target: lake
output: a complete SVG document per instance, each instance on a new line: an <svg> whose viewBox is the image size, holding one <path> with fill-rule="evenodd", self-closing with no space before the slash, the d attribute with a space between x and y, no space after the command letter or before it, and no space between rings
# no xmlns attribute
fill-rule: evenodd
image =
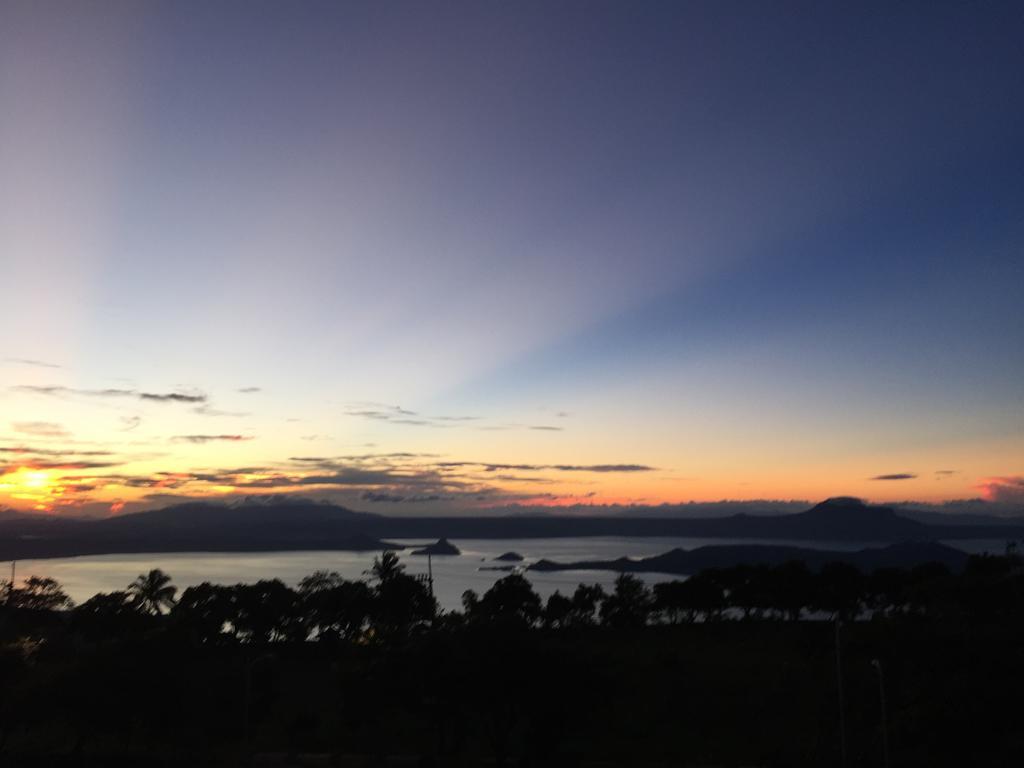
<svg viewBox="0 0 1024 768"><path fill-rule="evenodd" d="M371 565L376 553L325 551L296 552L116 554L18 561L17 581L32 575L56 578L75 601L81 603L97 593L123 589L139 574L158 567L171 575L179 590L206 581L222 584L248 583L277 577L290 586L296 586L301 578L317 570L333 570L348 579L364 578L364 573ZM512 550L524 556L526 564L544 558L557 561L606 560L622 556L639 557L657 555L678 547L686 549L711 545L768 543L847 552L881 544L868 542L812 542L656 537L590 537L582 538L456 540L461 556L433 556L434 591L443 610L460 609L462 592L470 588L481 594L506 572L479 570L483 566L499 566L494 557ZM579 583L598 584L610 589L616 574L604 571L564 571L549 573L527 572L527 576L544 599L558 589L564 594L572 592ZM1000 540L970 540L944 543L972 553L1002 553L1005 543ZM426 574L427 557L398 553L409 574ZM650 573L637 575L649 584L680 578L672 575ZM430 542L401 541L413 548ZM1 572L6 578L8 563Z"/></svg>

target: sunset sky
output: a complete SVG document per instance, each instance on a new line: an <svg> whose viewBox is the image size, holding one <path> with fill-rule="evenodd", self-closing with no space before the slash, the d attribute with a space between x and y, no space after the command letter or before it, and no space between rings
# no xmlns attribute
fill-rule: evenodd
<svg viewBox="0 0 1024 768"><path fill-rule="evenodd" d="M842 493L877 501L987 499L995 510L1024 513L1024 12L1021 3L827 3L381 2L130 2L7 0L0 4L0 507L69 515L122 513L186 500L292 493L388 514L457 513L547 505L655 505L724 500L817 500Z"/></svg>

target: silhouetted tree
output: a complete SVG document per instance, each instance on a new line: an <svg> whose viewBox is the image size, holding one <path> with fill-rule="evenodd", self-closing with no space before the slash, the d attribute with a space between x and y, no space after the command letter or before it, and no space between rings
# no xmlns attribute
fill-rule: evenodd
<svg viewBox="0 0 1024 768"><path fill-rule="evenodd" d="M686 595L694 611L702 616L704 621L720 620L727 606L724 587L720 569L712 569L703 570L687 579L687 586Z"/></svg>
<svg viewBox="0 0 1024 768"><path fill-rule="evenodd" d="M386 638L403 635L412 629L434 619L437 613L437 604L424 581L404 573L404 566L400 564L398 556L392 551L386 551L379 558L375 558L374 563L369 572L376 584L373 591L374 598L371 622L377 635Z"/></svg>
<svg viewBox="0 0 1024 768"><path fill-rule="evenodd" d="M204 583L186 588L172 611L173 618L200 642L215 642L235 635L237 628L233 623L237 618L237 609L234 588ZM226 632L230 628L230 634Z"/></svg>
<svg viewBox="0 0 1024 768"><path fill-rule="evenodd" d="M237 628L240 635L252 642L266 642L286 640L305 640L308 635L306 624L298 609L298 595L278 579L258 581L254 584L240 584L233 587L233 603L235 607L235 616L231 621Z"/></svg>
<svg viewBox="0 0 1024 768"><path fill-rule="evenodd" d="M622 572L616 579L613 593L605 598L601 605L600 611L602 623L615 628L638 628L646 624L653 607L653 600L650 592L641 579Z"/></svg>
<svg viewBox="0 0 1024 768"><path fill-rule="evenodd" d="M908 602L908 589L910 577L907 571L900 568L887 567L875 569L867 578L864 585L865 594L864 599L867 606L878 616L883 616L895 613L901 613L906 609Z"/></svg>
<svg viewBox="0 0 1024 768"><path fill-rule="evenodd" d="M307 577L300 582L300 608L310 630L317 637L323 640L344 638L355 639L362 635L374 611L375 596L373 591L364 581L346 581L336 574L328 574L324 577L314 574L314 578Z"/></svg>
<svg viewBox="0 0 1024 768"><path fill-rule="evenodd" d="M140 631L149 626L150 617L140 613L132 602L132 597L125 591L117 591L109 593L99 593L75 608L73 615L73 627L90 639L101 641L120 638L131 633Z"/></svg>
<svg viewBox="0 0 1024 768"><path fill-rule="evenodd" d="M566 597L556 590L553 594L550 595L544 607L542 617L544 626L548 628L561 628L569 625L573 606L571 598Z"/></svg>
<svg viewBox="0 0 1024 768"><path fill-rule="evenodd" d="M164 610L173 608L175 601L176 587L171 584L171 577L159 569L152 569L146 574L139 575L128 587L127 591L140 610L156 615L162 614Z"/></svg>
<svg viewBox="0 0 1024 768"><path fill-rule="evenodd" d="M858 568L847 563L835 562L825 564L816 576L813 605L815 609L829 614L832 618L847 621L854 618L860 613L864 592L864 577Z"/></svg>
<svg viewBox="0 0 1024 768"><path fill-rule="evenodd" d="M768 594L768 602L770 606L792 622L801 618L802 612L814 601L814 576L803 561L789 561L771 569L764 576L766 582L765 587Z"/></svg>
<svg viewBox="0 0 1024 768"><path fill-rule="evenodd" d="M371 576L371 579L379 583L384 583L394 579L404 574L404 565L400 564L398 555L393 551L389 551L382 552L381 556L375 558L372 566L366 573Z"/></svg>
<svg viewBox="0 0 1024 768"><path fill-rule="evenodd" d="M9 605L19 608L43 611L67 609L73 607L74 603L64 591L59 582L52 578L31 576L23 582L23 586L14 589L10 592Z"/></svg>
<svg viewBox="0 0 1024 768"><path fill-rule="evenodd" d="M596 623L596 617L599 606L606 596L603 588L599 584L589 585L579 584L573 594L572 599L572 608L567 621L573 626L590 626Z"/></svg>
<svg viewBox="0 0 1024 768"><path fill-rule="evenodd" d="M760 618L768 608L773 607L769 591L769 579L770 571L767 566L742 564L726 569L722 569L720 579L724 587L729 606L743 611L743 619Z"/></svg>
<svg viewBox="0 0 1024 768"><path fill-rule="evenodd" d="M298 586L298 590L301 595L306 596L326 591L335 587L344 582L344 579L338 573L333 571L329 572L325 570L318 570L312 574L301 579Z"/></svg>
<svg viewBox="0 0 1024 768"><path fill-rule="evenodd" d="M513 573L496 581L472 609L469 616L470 620L521 628L532 627L542 616L542 602L528 580L520 574Z"/></svg>
<svg viewBox="0 0 1024 768"><path fill-rule="evenodd" d="M954 600L956 580L948 567L940 563L923 563L910 569L907 579L907 608L913 613L921 615L939 615L948 609Z"/></svg>
<svg viewBox="0 0 1024 768"><path fill-rule="evenodd" d="M653 588L653 610L663 617L671 624L677 624L683 621L693 621L695 614L688 598L688 581L673 580L673 581L655 584Z"/></svg>

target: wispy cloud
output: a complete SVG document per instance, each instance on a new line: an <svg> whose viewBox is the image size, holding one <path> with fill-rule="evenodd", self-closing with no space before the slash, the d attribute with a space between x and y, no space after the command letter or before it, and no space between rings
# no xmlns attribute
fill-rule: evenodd
<svg viewBox="0 0 1024 768"><path fill-rule="evenodd" d="M248 412L232 411L219 410L205 404L193 408L192 412L198 415L214 417L222 417L243 418L252 415Z"/></svg>
<svg viewBox="0 0 1024 768"><path fill-rule="evenodd" d="M216 435L196 434L191 435L182 435L173 437L171 441L178 442L184 442L198 444L221 441L230 442L235 442L252 440L253 436L246 436L235 434L220 434Z"/></svg>
<svg viewBox="0 0 1024 768"><path fill-rule="evenodd" d="M20 433L43 437L66 438L71 434L59 424L50 422L34 421L27 422L13 422L11 426L13 430Z"/></svg>
<svg viewBox="0 0 1024 768"><path fill-rule="evenodd" d="M370 407L351 407L345 412L349 416L372 420L412 426L426 426L441 427L450 426L439 419L437 420L419 417L417 413L397 406L377 406L369 403Z"/></svg>
<svg viewBox="0 0 1024 768"><path fill-rule="evenodd" d="M131 389L108 388L104 389L83 389L58 386L17 385L9 389L16 391L56 397L78 396L94 398L134 398L142 401L151 402L195 404L206 402L208 398L205 394L198 392L177 392L163 393L142 391Z"/></svg>
<svg viewBox="0 0 1024 768"><path fill-rule="evenodd" d="M65 471L78 470L85 470L116 467L120 465L120 462L110 461L51 460L42 460L33 458L24 461L22 465L34 469L59 470Z"/></svg>
<svg viewBox="0 0 1024 768"><path fill-rule="evenodd" d="M21 445L23 446L5 447L0 447L0 453L15 454L21 455L28 454L39 456L108 456L113 455L112 451L103 450L88 450L82 451L71 449L52 449Z"/></svg>
<svg viewBox="0 0 1024 768"><path fill-rule="evenodd" d="M141 424L142 420L140 416L134 415L136 416L124 416L120 419L122 426L120 431L125 432L133 430Z"/></svg>
<svg viewBox="0 0 1024 768"><path fill-rule="evenodd" d="M256 386L249 386L245 387L239 388L236 391L243 394L253 394L261 392L263 388Z"/></svg>
<svg viewBox="0 0 1024 768"><path fill-rule="evenodd" d="M564 427L555 425L511 423L491 424L483 423L481 416L471 415L432 415L424 414L395 405L389 405L377 403L353 403L347 409L345 415L399 425L438 428L448 428L464 425L473 425L477 429L487 431L522 430L557 432L564 431ZM569 415L564 412L558 412L555 416L563 418Z"/></svg>
<svg viewBox="0 0 1024 768"><path fill-rule="evenodd" d="M903 472L905 473L895 473L878 475L868 479L874 481L895 481L915 479L918 478L916 474Z"/></svg>
<svg viewBox="0 0 1024 768"><path fill-rule="evenodd" d="M35 359L11 357L7 357L4 361L26 366L51 369L58 369L62 367L60 365Z"/></svg>
<svg viewBox="0 0 1024 768"><path fill-rule="evenodd" d="M550 470L564 472L621 473L656 471L655 467L642 464L605 464L583 465L555 464L509 464L463 461L454 461L450 462L441 462L438 466L451 467L477 467L487 472L515 470L513 471L535 471Z"/></svg>
<svg viewBox="0 0 1024 768"><path fill-rule="evenodd" d="M206 401L207 397L202 394L190 394L177 392L171 393L161 393L139 392L137 394L140 399L145 400L161 402L192 403L201 403Z"/></svg>

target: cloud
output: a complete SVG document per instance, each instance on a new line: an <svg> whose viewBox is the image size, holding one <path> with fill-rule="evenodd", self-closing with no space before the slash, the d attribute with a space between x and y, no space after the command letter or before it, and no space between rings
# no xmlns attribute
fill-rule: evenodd
<svg viewBox="0 0 1024 768"><path fill-rule="evenodd" d="M21 454L28 454L40 456L108 456L113 455L112 452L104 450L88 450L84 451L60 449L47 449L28 446L16 446L14 447L0 447L0 453Z"/></svg>
<svg viewBox="0 0 1024 768"><path fill-rule="evenodd" d="M868 479L874 481L894 481L916 479L918 475L911 473L894 473L888 474L878 475Z"/></svg>
<svg viewBox="0 0 1024 768"><path fill-rule="evenodd" d="M619 473L656 471L655 467L642 464L606 464L584 465L548 464L505 464L481 462L454 461L438 463L443 467L480 467L484 472L507 471L534 471L551 470L565 472Z"/></svg>
<svg viewBox="0 0 1024 768"><path fill-rule="evenodd" d="M225 434L213 435L196 434L192 435L182 435L173 437L171 441L178 442L185 442L197 444L220 441L233 442L252 440L254 437L235 434Z"/></svg>
<svg viewBox="0 0 1024 768"><path fill-rule="evenodd" d="M25 462L24 466L34 469L57 470L82 470L107 468L118 466L118 462L71 461L60 461L38 460L32 459Z"/></svg>
<svg viewBox="0 0 1024 768"><path fill-rule="evenodd" d="M130 431L140 426L142 421L141 417L136 415L137 416L125 416L121 417L122 428L119 430L125 432Z"/></svg>
<svg viewBox="0 0 1024 768"><path fill-rule="evenodd" d="M131 504L146 505L169 502L169 494L196 499L239 498L254 493L294 495L301 492L345 504L403 505L416 504L439 510L453 511L488 508L510 504L565 504L567 499L591 498L582 490L558 493L541 492L538 488L556 481L533 470L580 473L633 472L650 471L655 468L640 464L506 464L472 461L443 461L434 453L392 452L333 456L314 455L290 457L286 462L235 468L199 468L137 475L123 472L104 474L83 474L64 478L65 482L106 488L145 489L146 495ZM174 441L201 444L220 440L235 441L247 436L231 434L198 434L173 437ZM76 457L54 457L67 469L87 469L94 465ZM76 495L75 505L92 503L84 489ZM581 477L575 483L590 483Z"/></svg>
<svg viewBox="0 0 1024 768"><path fill-rule="evenodd" d="M376 503L387 502L397 503L402 502L407 498L405 496L380 492L370 491L365 491L360 498L364 500Z"/></svg>
<svg viewBox="0 0 1024 768"><path fill-rule="evenodd" d="M62 367L60 365L39 360L24 358L9 357L4 359L8 362L33 367L53 369L58 369Z"/></svg>
<svg viewBox="0 0 1024 768"><path fill-rule="evenodd" d="M1010 504L1024 504L1024 476L1003 476L985 478L975 487L981 491L982 495L987 501Z"/></svg>
<svg viewBox="0 0 1024 768"><path fill-rule="evenodd" d="M233 417L240 418L250 416L249 412L227 411L215 409L204 404L192 409L192 412L200 415L214 417Z"/></svg>
<svg viewBox="0 0 1024 768"><path fill-rule="evenodd" d="M429 426L442 427L449 425L434 423L429 419L413 418L415 413L395 406L384 409L359 409L347 411L347 415L378 421L414 426Z"/></svg>
<svg viewBox="0 0 1024 768"><path fill-rule="evenodd" d="M13 422L11 425L13 430L17 432L43 437L60 437L65 438L70 436L70 433L59 424L48 422L33 421L31 422Z"/></svg>
<svg viewBox="0 0 1024 768"><path fill-rule="evenodd" d="M445 500L452 500L456 497L450 496L443 496L438 494L406 496L397 494L392 494L367 491L360 495L360 499L374 503L424 503L435 502Z"/></svg>
<svg viewBox="0 0 1024 768"><path fill-rule="evenodd" d="M245 387L239 388L236 391L239 393L247 394L251 394L258 393L262 391L262 387L252 386Z"/></svg>
<svg viewBox="0 0 1024 768"><path fill-rule="evenodd" d="M564 431L564 427L552 425L531 425L519 423L494 424L478 423L482 421L481 417L474 415L427 415L398 406L371 402L371 403L351 403L346 410L346 415L354 417L400 425L434 428L448 428L475 423L475 429L490 431L521 429L537 431ZM560 411L556 416L563 417L569 415Z"/></svg>
<svg viewBox="0 0 1024 768"><path fill-rule="evenodd" d="M9 388L13 391L17 391L56 397L77 396L96 398L134 398L142 401L153 402L184 403L203 403L208 399L205 394L196 392L192 393L182 392L161 393L149 392L127 389L108 388L104 389L81 389L58 386L19 385Z"/></svg>
<svg viewBox="0 0 1024 768"><path fill-rule="evenodd" d="M377 403L356 403L350 405L346 411L349 416L403 425L439 428L446 428L456 426L461 423L478 421L480 417L472 415L441 415L437 416L423 415L396 405L389 405Z"/></svg>
<svg viewBox="0 0 1024 768"><path fill-rule="evenodd" d="M138 397L143 400L162 402L193 403L201 403L207 400L206 396L202 394L189 394L177 392L173 393L160 393L138 392Z"/></svg>

